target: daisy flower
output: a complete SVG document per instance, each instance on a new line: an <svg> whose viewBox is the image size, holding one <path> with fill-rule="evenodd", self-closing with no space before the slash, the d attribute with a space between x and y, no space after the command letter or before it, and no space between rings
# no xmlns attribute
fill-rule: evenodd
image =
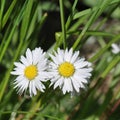
<svg viewBox="0 0 120 120"><path fill-rule="evenodd" d="M74 54L72 48L70 50L66 49L67 50L62 50L58 48L57 52L54 52L54 55L50 54L50 56L52 60L52 62L50 62L50 66L49 71L50 71L51 79L50 78L51 84L49 85L53 85L54 83L54 89L58 87L61 89L62 89L63 94L67 93L65 92L75 93L79 93L81 88L85 89L85 84L89 83L88 82L89 77L90 79L92 69L91 67L91 63L87 61L86 62L84 58L80 58L79 55L79 51L76 51Z"/></svg>
<svg viewBox="0 0 120 120"><path fill-rule="evenodd" d="M120 45L118 45L114 43L112 45L112 51L115 55L116 54L120 52Z"/></svg>
<svg viewBox="0 0 120 120"><path fill-rule="evenodd" d="M20 62L15 62L14 65L17 66L13 69L15 70L10 73L13 75L17 75L17 77L14 81L15 87L13 88L17 88L18 92L20 95L28 89L29 89L29 93L31 97L32 97L32 96L37 94L37 90L41 90L39 91L44 92L45 87L42 82L47 80L48 76L48 73L46 72L47 66L47 59L45 57L45 52L40 48L36 48L36 49L31 51L29 48L28 48L26 52L26 57L22 56L21 55Z"/></svg>

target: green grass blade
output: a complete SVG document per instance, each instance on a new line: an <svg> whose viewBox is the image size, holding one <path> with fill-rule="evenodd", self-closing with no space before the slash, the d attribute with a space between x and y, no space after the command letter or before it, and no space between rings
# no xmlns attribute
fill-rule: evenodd
<svg viewBox="0 0 120 120"><path fill-rule="evenodd" d="M21 27L20 36L20 41L24 39L25 39L28 28L28 26L30 22L30 16L33 4L33 0L28 0L28 2L26 8L24 12L23 19Z"/></svg>
<svg viewBox="0 0 120 120"><path fill-rule="evenodd" d="M64 5L63 0L59 0L60 8L60 12L61 20L62 34L63 38L62 36L63 42L62 40L64 49L66 48L66 32L65 23L64 10Z"/></svg>
<svg viewBox="0 0 120 120"><path fill-rule="evenodd" d="M4 43L1 43L2 46L0 48L1 52L0 57L0 63L7 49L8 45L9 45L15 31L22 18L23 14L23 10L25 9L26 3L27 2L25 2L22 9L21 10L15 21L15 22L11 30L9 35L8 36L6 40L6 34L2 41ZM5 41L5 46L4 44Z"/></svg>
<svg viewBox="0 0 120 120"><path fill-rule="evenodd" d="M0 31L2 28L2 22L4 9L5 4L5 0L1 0L0 3Z"/></svg>
<svg viewBox="0 0 120 120"><path fill-rule="evenodd" d="M68 29L73 19L73 17L75 13L75 9L78 2L78 0L75 0L72 7L71 13L68 18L65 26L66 26L66 31Z"/></svg>
<svg viewBox="0 0 120 120"><path fill-rule="evenodd" d="M74 20L84 16L91 13L96 10L97 10L97 7L94 7L92 10L91 8L81 11L82 12L77 12L74 16L73 18Z"/></svg>
<svg viewBox="0 0 120 120"><path fill-rule="evenodd" d="M108 32L98 31L93 31L95 30L91 31L93 30L88 30L86 33L86 35L99 36L104 36L111 37L115 37L116 35ZM71 30L66 33L68 34L79 34L81 31L80 30L78 31L79 30L75 31L71 31Z"/></svg>
<svg viewBox="0 0 120 120"><path fill-rule="evenodd" d="M17 1L18 0L13 0L10 6L5 14L3 18L2 25L2 29L4 27L8 19L9 19L14 7L15 7L15 5Z"/></svg>
<svg viewBox="0 0 120 120"><path fill-rule="evenodd" d="M112 44L116 42L120 39L120 35L118 35L112 39L104 48L100 49L100 52L99 50L97 54L95 54L92 58L91 57L89 61L93 62L99 58Z"/></svg>
<svg viewBox="0 0 120 120"><path fill-rule="evenodd" d="M102 12L107 8L105 7L109 5L107 4L112 0L107 0L103 2L102 2L100 6L99 4L99 8L98 6L96 11L93 11L92 15L87 23L83 29L81 33L78 37L73 46L73 49L75 49L78 45L85 34L86 32L94 22L96 19L96 18L100 16Z"/></svg>
<svg viewBox="0 0 120 120"><path fill-rule="evenodd" d="M112 67L113 69L115 65L120 62L120 56L116 56L111 62L110 60L110 63L103 72L101 76L103 78L105 78L107 74L111 71Z"/></svg>

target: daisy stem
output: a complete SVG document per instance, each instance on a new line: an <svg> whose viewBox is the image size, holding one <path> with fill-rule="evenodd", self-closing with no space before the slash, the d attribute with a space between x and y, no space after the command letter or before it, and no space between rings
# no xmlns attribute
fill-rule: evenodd
<svg viewBox="0 0 120 120"><path fill-rule="evenodd" d="M65 24L64 13L64 9L63 0L59 0L60 7L60 11L61 21L62 32L63 42L63 46L65 50L66 47L66 33Z"/></svg>

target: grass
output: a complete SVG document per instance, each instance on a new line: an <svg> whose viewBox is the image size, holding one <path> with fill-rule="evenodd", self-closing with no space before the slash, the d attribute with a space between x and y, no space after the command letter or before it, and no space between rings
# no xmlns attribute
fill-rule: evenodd
<svg viewBox="0 0 120 120"><path fill-rule="evenodd" d="M38 120L65 120L63 119L70 120L120 120L119 110L120 112L120 73L119 69L120 65L120 54L112 54L111 47L112 43L120 43L120 36L119 34L120 30L118 26L120 26L120 16L116 12L120 12L119 3L120 5L120 0L98 0L94 4L94 0L90 0L90 4L87 0L81 1L75 0L72 2L69 0L49 1L35 0L37 1L29 0L21 1L13 0L8 1L2 0L0 2L0 119L3 120L9 119L12 120L27 120L31 119ZM15 60L16 61L19 61L20 56L25 53L26 49L29 48L33 49L36 47L41 47L49 52L51 52L59 47L64 49L73 47L74 51L78 50L80 51L80 55L85 57L89 61L93 64L93 69L92 76L89 83L87 91L81 91L81 95L70 98L70 94L63 95L59 89L54 90L48 87L44 94L39 92L35 97L30 98L26 95L19 96L13 88L13 80L16 78L9 73L13 70ZM56 13L60 17L56 19ZM52 37L48 37L50 33ZM50 31L49 29L48 23L50 26ZM84 7L82 10L82 4ZM43 34L45 34L45 38Z"/></svg>

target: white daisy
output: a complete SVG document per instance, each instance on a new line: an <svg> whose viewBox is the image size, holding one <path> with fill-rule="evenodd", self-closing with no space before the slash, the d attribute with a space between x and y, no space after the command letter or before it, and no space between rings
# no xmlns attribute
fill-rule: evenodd
<svg viewBox="0 0 120 120"><path fill-rule="evenodd" d="M29 92L30 96L35 95L37 94L37 90L41 90L39 91L44 92L45 87L42 82L47 80L48 76L48 73L46 72L47 66L47 59L45 57L45 52L40 48L36 48L36 49L31 51L29 48L28 48L26 52L26 57L22 56L21 55L20 62L15 62L14 65L17 66L13 69L15 70L10 73L14 75L18 75L18 76L15 80L14 82L15 86L16 87L13 87L18 89L18 93L21 94L27 90L28 88L29 90Z"/></svg>
<svg viewBox="0 0 120 120"><path fill-rule="evenodd" d="M118 45L114 43L112 45L112 51L115 55L116 54L120 52L120 45Z"/></svg>
<svg viewBox="0 0 120 120"><path fill-rule="evenodd" d="M80 88L85 88L85 84L89 83L88 82L89 77L90 79L91 73L90 74L91 70L92 72L91 63L87 61L86 62L84 58L80 58L79 55L79 51L76 51L74 54L72 49L71 48L68 52L68 49L64 50L61 50L58 48L57 52L54 52L54 55L50 54L52 61L50 64L50 73L51 77L50 82L51 80L51 85L55 84L54 85L54 89L58 87L60 87L60 90L61 88L64 95L66 92L70 92L72 93L76 92L78 93L80 92Z"/></svg>

